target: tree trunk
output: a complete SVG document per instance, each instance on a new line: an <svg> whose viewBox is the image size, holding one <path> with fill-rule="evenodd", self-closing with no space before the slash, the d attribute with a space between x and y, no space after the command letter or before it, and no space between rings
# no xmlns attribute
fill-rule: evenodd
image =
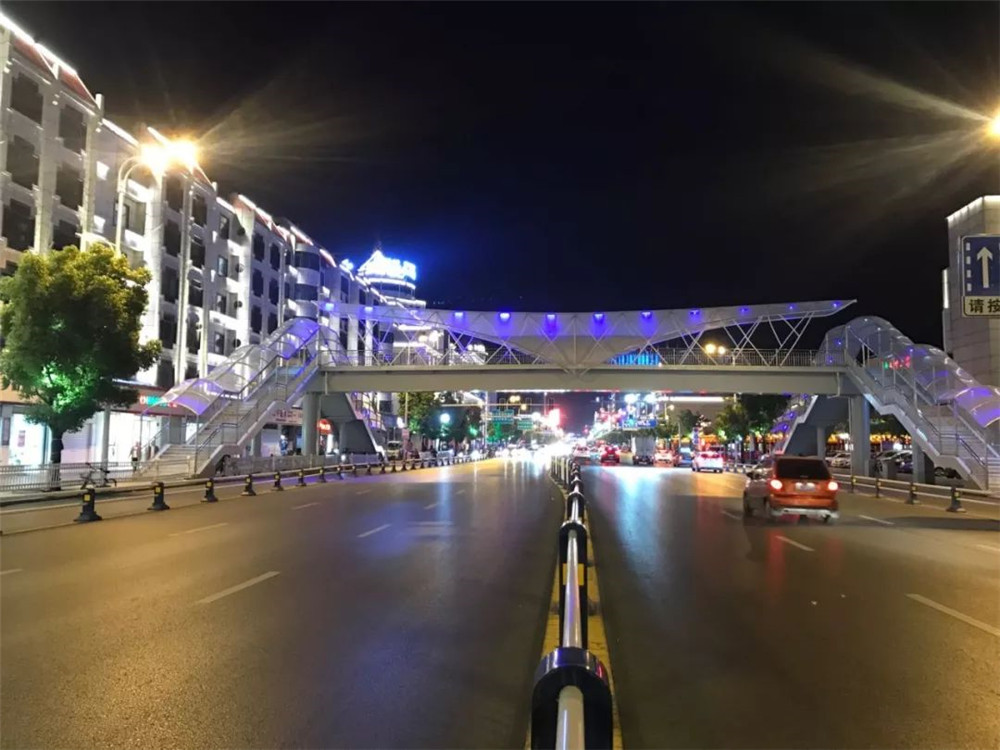
<svg viewBox="0 0 1000 750"><path fill-rule="evenodd" d="M63 432L52 430L51 443L50 441L49 480L48 482L50 490L57 490L61 489L61 475L60 468L62 456L63 442Z"/></svg>

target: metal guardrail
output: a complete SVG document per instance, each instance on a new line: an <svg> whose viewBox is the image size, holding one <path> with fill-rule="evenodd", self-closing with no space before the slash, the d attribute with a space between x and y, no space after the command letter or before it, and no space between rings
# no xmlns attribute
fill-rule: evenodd
<svg viewBox="0 0 1000 750"><path fill-rule="evenodd" d="M584 523L586 501L579 465L566 458L554 458L550 467L551 477L569 491L566 500L566 518L559 531L559 592L560 646L544 657L536 670L532 697L530 742L533 749L586 750L596 748L611 748L613 739L613 701L607 669L587 648L587 529Z"/></svg>
<svg viewBox="0 0 1000 750"><path fill-rule="evenodd" d="M95 508L98 499L108 499L124 495L134 495L143 490L153 492L153 503L148 510L158 511L171 509L165 500L167 490L201 486L205 488L204 502L216 502L215 490L217 486L243 483L243 496L255 496L257 483L270 481L272 491L284 490L283 480L295 477L297 487L306 486L305 478L313 476L321 483L328 483L328 473L342 480L347 473L357 476L360 469L366 469L366 474L371 475L375 467L382 474L472 462L483 459L467 453L438 460L413 459L384 461L379 456L355 463L328 463L324 457L283 457L300 460L300 467L249 472L241 475L214 476L207 479L181 479L169 482L157 481L104 489L86 488L37 494L31 496L0 500L0 508L19 506L41 505L40 510L45 510L43 503L78 498L81 502L81 513L75 520L79 523L102 520ZM359 454L357 458L365 458Z"/></svg>
<svg viewBox="0 0 1000 750"><path fill-rule="evenodd" d="M189 461L182 460L167 462L148 461L134 465L130 462L106 463L106 478L102 478L101 463L96 462L0 466L0 494L38 490L82 489L84 478L89 474L94 486L106 486L104 482L114 485L120 482L170 478L190 476Z"/></svg>
<svg viewBox="0 0 1000 750"><path fill-rule="evenodd" d="M902 480L885 479L880 477L870 477L831 472L851 493L856 493L860 490L870 491L874 496L893 495L904 496L906 504L917 504L920 498L942 500L950 503L945 511L960 513L966 512L961 500L1000 508L1000 497L990 492L946 485L934 485Z"/></svg>

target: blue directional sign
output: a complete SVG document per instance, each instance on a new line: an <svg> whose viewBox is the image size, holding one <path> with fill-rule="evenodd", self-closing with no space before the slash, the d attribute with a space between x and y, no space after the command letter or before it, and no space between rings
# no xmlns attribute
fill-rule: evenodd
<svg viewBox="0 0 1000 750"><path fill-rule="evenodd" d="M963 312L964 316L993 316L1000 317L1000 236L979 235L965 237L962 242L963 256L963 277L961 281L962 286Z"/></svg>

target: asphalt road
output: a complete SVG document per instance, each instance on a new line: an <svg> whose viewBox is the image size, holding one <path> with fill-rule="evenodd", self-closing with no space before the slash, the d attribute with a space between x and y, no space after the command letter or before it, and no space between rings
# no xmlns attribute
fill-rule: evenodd
<svg viewBox="0 0 1000 750"><path fill-rule="evenodd" d="M995 507L979 506L964 516L867 497L842 495L842 518L837 525L749 522L741 517L742 476L622 466L584 469L590 520L625 748L1000 748L1000 528Z"/></svg>
<svg viewBox="0 0 1000 750"><path fill-rule="evenodd" d="M554 533L561 520L561 503L544 470L526 463L497 461L370 477L89 524L4 536L0 542L0 744L4 748L280 748L521 747L526 733L532 674L539 660L555 561Z"/></svg>

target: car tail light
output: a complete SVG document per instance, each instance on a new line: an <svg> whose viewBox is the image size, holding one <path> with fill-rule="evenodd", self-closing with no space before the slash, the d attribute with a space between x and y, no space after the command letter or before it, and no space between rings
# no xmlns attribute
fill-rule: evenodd
<svg viewBox="0 0 1000 750"><path fill-rule="evenodd" d="M831 480L828 485L828 489L831 491L835 491L839 490L839 486L838 482Z"/></svg>
<svg viewBox="0 0 1000 750"><path fill-rule="evenodd" d="M769 483L771 488L775 490L779 490L779 491L783 489L783 484L780 480L776 479L772 479Z"/></svg>

